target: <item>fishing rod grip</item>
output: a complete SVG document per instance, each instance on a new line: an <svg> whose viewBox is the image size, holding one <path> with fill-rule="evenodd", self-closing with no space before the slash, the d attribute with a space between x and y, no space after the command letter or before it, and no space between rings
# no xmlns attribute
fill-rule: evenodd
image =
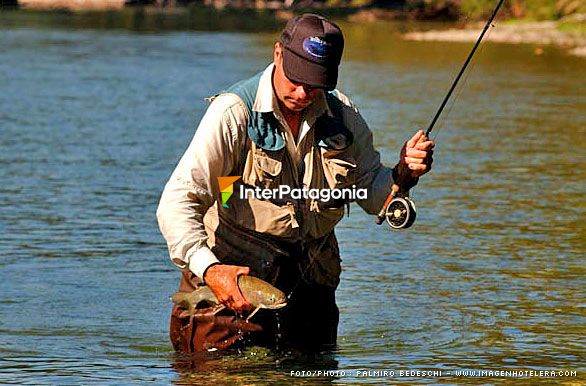
<svg viewBox="0 0 586 386"><path fill-rule="evenodd" d="M400 189L399 185L395 184L393 184L391 188L391 191L387 197L381 209L377 215L375 221L377 225L381 225L384 222L386 214L386 209L389 204L399 191Z"/></svg>
<svg viewBox="0 0 586 386"><path fill-rule="evenodd" d="M386 214L386 209L390 203L396 196L399 191L401 191L400 183L400 179L394 183L391 188L391 191L387 197L384 203L376 217L375 221L377 225L381 225L384 222ZM428 136L424 133L418 140L417 144L428 141Z"/></svg>

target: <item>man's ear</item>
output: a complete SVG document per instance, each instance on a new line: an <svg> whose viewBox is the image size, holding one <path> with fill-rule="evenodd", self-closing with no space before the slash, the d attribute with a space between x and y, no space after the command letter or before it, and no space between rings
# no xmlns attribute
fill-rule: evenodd
<svg viewBox="0 0 586 386"><path fill-rule="evenodd" d="M277 41L274 46L274 63L278 63L278 62L282 57L282 51L283 47L281 42Z"/></svg>

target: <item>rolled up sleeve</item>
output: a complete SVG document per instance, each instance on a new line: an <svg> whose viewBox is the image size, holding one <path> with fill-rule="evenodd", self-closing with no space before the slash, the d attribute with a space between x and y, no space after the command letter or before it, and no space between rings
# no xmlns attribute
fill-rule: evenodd
<svg viewBox="0 0 586 386"><path fill-rule="evenodd" d="M207 245L208 236L205 229L203 219L207 211L220 197L217 177L230 175L238 161L239 151L246 137L242 135L246 122L246 107L236 95L226 94L218 97L212 102L201 121L189 146L179 162L166 185L162 194L156 214L160 229L167 243L170 257L174 264L181 269L188 268L200 278L208 266L218 261Z"/></svg>

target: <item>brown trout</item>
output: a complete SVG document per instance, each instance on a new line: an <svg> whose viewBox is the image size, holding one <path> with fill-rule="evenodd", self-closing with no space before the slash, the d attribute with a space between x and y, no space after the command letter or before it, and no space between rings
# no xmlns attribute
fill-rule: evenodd
<svg viewBox="0 0 586 386"><path fill-rule="evenodd" d="M242 275L238 277L238 286L244 298L253 306L258 310L259 308L270 309L278 309L287 305L287 299L285 294L281 291L265 281L258 278L246 275ZM212 291L208 286L202 286L191 292L178 292L171 296L171 300L182 308L187 309L192 316L197 307L201 302L205 301L211 304L219 304L218 300Z"/></svg>

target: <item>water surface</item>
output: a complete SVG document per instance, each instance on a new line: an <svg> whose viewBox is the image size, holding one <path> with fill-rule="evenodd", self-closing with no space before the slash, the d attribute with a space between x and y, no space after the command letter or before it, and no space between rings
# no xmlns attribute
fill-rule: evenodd
<svg viewBox="0 0 586 386"><path fill-rule="evenodd" d="M289 377L291 369L397 370L412 369L577 370L578 377L547 379L547 384L577 384L585 380L586 343L585 262L586 102L584 98L586 61L549 46L537 57L531 45L484 45L465 84L439 124L434 169L412 192L418 208L418 222L406 232L391 232L355 206L338 228L344 270L337 297L341 312L338 349L313 363L251 351L227 357L196 358L173 355L167 334L170 295L177 287L180 272L170 263L154 214L162 187L191 138L207 103L202 99L267 66L276 33L201 31L194 28L128 28L118 25L79 29L79 24L26 22L27 17L3 15L0 33L0 255L0 383L58 384L185 383L267 384L278 381L314 384L318 379ZM342 23L347 41L339 88L351 96L373 129L375 142L385 163L395 164L400 146L419 127L427 126L471 46L465 43L404 42L395 33L410 26L380 23L365 25ZM327 377L323 383L380 383L404 381L412 383L476 383L480 380L445 376L438 378ZM510 383L510 379L483 378L486 383ZM520 379L515 383L528 384L540 379Z"/></svg>

